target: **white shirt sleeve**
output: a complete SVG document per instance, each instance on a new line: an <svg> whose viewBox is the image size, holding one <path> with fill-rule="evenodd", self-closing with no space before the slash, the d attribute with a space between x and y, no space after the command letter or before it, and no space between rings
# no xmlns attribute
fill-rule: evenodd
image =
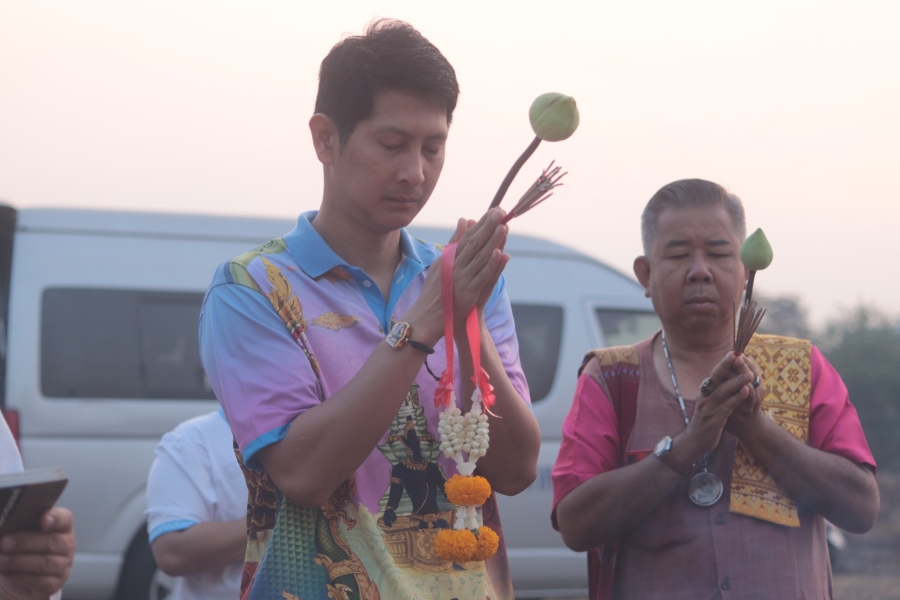
<svg viewBox="0 0 900 600"><path fill-rule="evenodd" d="M0 414L0 474L19 472L23 470L23 466L20 453L16 443L1 412Z"/></svg>
<svg viewBox="0 0 900 600"><path fill-rule="evenodd" d="M216 496L212 469L210 464L208 451L204 446L201 432L188 421L165 435L155 449L156 457L149 473L146 494L149 539L151 543L165 533L184 530L198 523L213 521Z"/></svg>

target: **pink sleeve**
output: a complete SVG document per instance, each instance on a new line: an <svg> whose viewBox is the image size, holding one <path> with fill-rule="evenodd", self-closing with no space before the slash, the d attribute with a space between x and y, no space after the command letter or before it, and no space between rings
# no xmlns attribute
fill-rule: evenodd
<svg viewBox="0 0 900 600"><path fill-rule="evenodd" d="M612 470L618 466L619 447L618 418L612 404L595 381L586 374L579 377L572 406L563 424L563 437L557 459L552 472L554 494L551 518L554 528L558 529L556 518L556 508L560 500L585 481L599 474Z"/></svg>
<svg viewBox="0 0 900 600"><path fill-rule="evenodd" d="M811 355L811 369L812 391L810 406L809 445L818 449L845 457L855 463L869 465L874 471L876 464L867 442L856 410L850 402L847 389L834 367L828 362L817 348L813 345Z"/></svg>

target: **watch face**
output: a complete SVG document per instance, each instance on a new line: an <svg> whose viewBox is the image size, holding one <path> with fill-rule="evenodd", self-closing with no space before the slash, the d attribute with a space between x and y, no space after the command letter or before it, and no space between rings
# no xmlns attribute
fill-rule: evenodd
<svg viewBox="0 0 900 600"><path fill-rule="evenodd" d="M664 453L669 450L671 442L671 438L667 436L659 441L656 445L654 451L657 456L660 456Z"/></svg>
<svg viewBox="0 0 900 600"><path fill-rule="evenodd" d="M405 340L406 335L409 325L403 322L399 322L394 324L386 337L386 340L389 345L396 348L402 345Z"/></svg>

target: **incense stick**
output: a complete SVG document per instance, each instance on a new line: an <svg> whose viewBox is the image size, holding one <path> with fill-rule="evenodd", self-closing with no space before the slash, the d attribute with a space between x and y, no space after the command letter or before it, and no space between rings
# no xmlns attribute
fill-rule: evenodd
<svg viewBox="0 0 900 600"><path fill-rule="evenodd" d="M551 191L557 187L564 185L560 181L568 172L560 173L562 167L558 166L554 166L555 162L554 160L542 173L516 204L509 212L502 222L505 223L516 217L520 216L544 201L553 195Z"/></svg>

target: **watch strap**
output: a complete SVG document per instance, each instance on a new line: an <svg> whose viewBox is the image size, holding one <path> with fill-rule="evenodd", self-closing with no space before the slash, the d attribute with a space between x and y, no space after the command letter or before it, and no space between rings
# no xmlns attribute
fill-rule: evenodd
<svg viewBox="0 0 900 600"><path fill-rule="evenodd" d="M685 476L690 474L694 469L693 465L685 465L672 455L671 448L672 440L668 437L668 446L661 451L654 450L654 455L662 461L667 466L672 470L680 475Z"/></svg>
<svg viewBox="0 0 900 600"><path fill-rule="evenodd" d="M406 343L411 347L424 353L429 355L435 352L434 348L428 346L420 342L410 339L407 336Z"/></svg>

